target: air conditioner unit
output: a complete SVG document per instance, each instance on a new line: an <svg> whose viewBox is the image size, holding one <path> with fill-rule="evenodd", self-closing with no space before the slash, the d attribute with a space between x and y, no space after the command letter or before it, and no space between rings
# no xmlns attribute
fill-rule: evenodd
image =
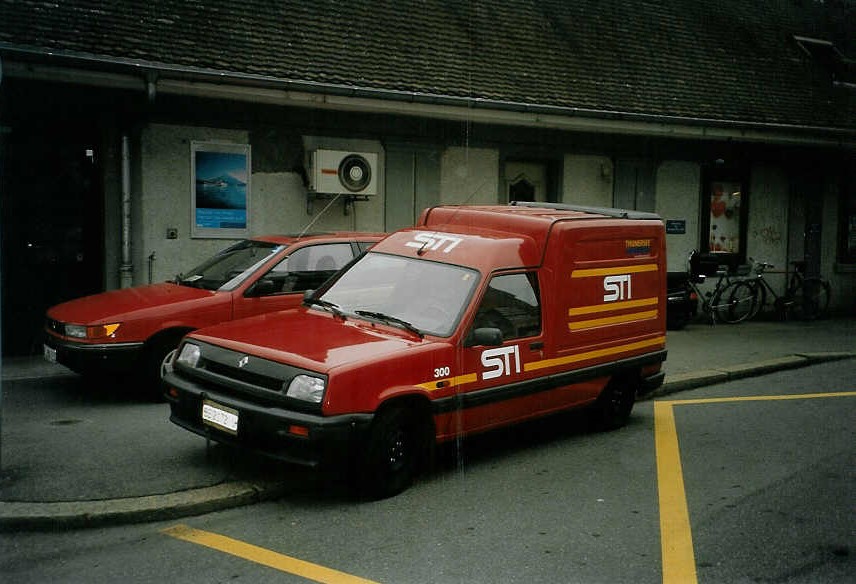
<svg viewBox="0 0 856 584"><path fill-rule="evenodd" d="M319 149L312 152L312 191L323 194L376 195L377 191L378 157L377 153L367 152L355 152Z"/></svg>

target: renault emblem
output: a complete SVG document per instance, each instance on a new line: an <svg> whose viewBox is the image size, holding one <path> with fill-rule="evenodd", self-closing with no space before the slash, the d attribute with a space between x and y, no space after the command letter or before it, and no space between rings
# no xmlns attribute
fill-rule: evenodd
<svg viewBox="0 0 856 584"><path fill-rule="evenodd" d="M249 356L246 355L239 359L237 364L239 368L242 368L248 364L249 360Z"/></svg>

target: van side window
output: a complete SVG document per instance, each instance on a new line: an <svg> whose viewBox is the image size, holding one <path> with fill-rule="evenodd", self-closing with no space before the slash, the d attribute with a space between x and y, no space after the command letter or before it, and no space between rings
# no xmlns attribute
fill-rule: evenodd
<svg viewBox="0 0 856 584"><path fill-rule="evenodd" d="M536 272L528 273L508 274L492 277L475 317L473 328L499 328L505 340L538 335L541 331L541 313Z"/></svg>

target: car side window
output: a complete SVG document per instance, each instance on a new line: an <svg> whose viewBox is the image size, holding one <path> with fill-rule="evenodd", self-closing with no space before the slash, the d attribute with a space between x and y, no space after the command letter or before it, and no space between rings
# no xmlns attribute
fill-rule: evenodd
<svg viewBox="0 0 856 584"><path fill-rule="evenodd" d="M331 276L353 259L353 252L350 243L337 243L333 244L321 244L304 247L295 251L272 268L263 278L274 282L273 294L293 293L318 288Z"/></svg>
<svg viewBox="0 0 856 584"><path fill-rule="evenodd" d="M538 335L541 331L541 314L537 276L534 272L528 273L506 274L492 277L475 317L473 328L499 328L505 340Z"/></svg>

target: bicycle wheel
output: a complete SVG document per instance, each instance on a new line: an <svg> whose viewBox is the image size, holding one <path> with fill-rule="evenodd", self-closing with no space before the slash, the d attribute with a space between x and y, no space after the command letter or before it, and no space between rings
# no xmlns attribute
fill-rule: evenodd
<svg viewBox="0 0 856 584"><path fill-rule="evenodd" d="M791 291L793 299L792 310L795 317L802 320L813 320L825 316L828 308L831 292L829 283L821 279L812 277L804 280Z"/></svg>
<svg viewBox="0 0 856 584"><path fill-rule="evenodd" d="M758 287L749 281L737 281L728 285L719 293L714 301L717 318L726 323L735 324L743 321L755 314L758 297Z"/></svg>

